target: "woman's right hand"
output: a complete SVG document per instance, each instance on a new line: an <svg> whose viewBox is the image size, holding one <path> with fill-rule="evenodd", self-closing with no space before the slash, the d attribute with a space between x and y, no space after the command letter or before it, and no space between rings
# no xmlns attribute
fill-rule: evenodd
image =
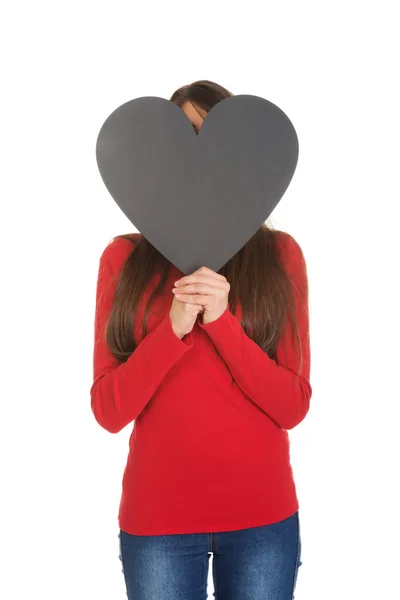
<svg viewBox="0 0 400 600"><path fill-rule="evenodd" d="M198 315L204 311L204 307L202 305L192 304L178 300L174 294L170 312L170 317L173 331L181 340L186 335L192 331Z"/></svg>

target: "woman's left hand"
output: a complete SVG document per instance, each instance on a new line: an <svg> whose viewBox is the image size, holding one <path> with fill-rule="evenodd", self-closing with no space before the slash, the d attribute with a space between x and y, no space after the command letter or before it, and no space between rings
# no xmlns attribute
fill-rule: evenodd
<svg viewBox="0 0 400 600"><path fill-rule="evenodd" d="M178 299L183 302L199 304L204 305L204 311L202 314L202 323L206 324L216 320L224 313L228 305L228 297L230 288L230 284L225 277L208 268L203 266L193 273L183 277L179 280L175 282L175 286L172 291Z"/></svg>

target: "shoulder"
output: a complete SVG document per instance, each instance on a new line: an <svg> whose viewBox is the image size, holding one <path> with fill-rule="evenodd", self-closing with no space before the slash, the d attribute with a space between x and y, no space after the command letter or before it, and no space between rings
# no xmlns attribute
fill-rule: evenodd
<svg viewBox="0 0 400 600"><path fill-rule="evenodd" d="M304 256L302 248L299 242L290 234L286 232L277 230L276 233L276 242L279 250L281 254L283 260L297 260L304 261Z"/></svg>
<svg viewBox="0 0 400 600"><path fill-rule="evenodd" d="M133 233L131 234L127 234L119 235L111 239L107 245L103 250L100 257L100 264L107 264L115 274L119 272L128 257L138 244L141 237L141 233Z"/></svg>
<svg viewBox="0 0 400 600"><path fill-rule="evenodd" d="M301 246L297 239L288 233L280 230L277 234L277 243L279 250L279 256L285 270L292 281L296 282L299 286L304 287L307 283L308 278L306 260Z"/></svg>

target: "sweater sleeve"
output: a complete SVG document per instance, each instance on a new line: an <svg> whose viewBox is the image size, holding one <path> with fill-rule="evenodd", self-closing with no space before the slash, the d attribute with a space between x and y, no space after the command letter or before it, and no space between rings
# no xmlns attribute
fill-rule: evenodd
<svg viewBox="0 0 400 600"><path fill-rule="evenodd" d="M250 399L281 427L285 429L292 429L303 420L309 409L312 390L310 383L310 347L307 269L302 250L291 235L283 251L282 258L287 273L293 283L295 300L297 325L302 348L302 366L298 377L300 356L294 331L290 322L287 318L276 351L277 361L270 358L245 332L240 322L231 312L228 306L224 313L216 320L207 324L199 322L199 326L207 332L230 371L235 382Z"/></svg>
<svg viewBox="0 0 400 600"><path fill-rule="evenodd" d="M105 325L112 306L116 285L116 279L109 263L103 253L100 259L98 272L94 324L93 382L90 390L91 408L97 422L110 433L117 433L138 417L157 389L171 368L193 345L191 332L181 339L173 332L169 311L155 329L143 338L134 351L124 363L119 363L109 349L105 339Z"/></svg>

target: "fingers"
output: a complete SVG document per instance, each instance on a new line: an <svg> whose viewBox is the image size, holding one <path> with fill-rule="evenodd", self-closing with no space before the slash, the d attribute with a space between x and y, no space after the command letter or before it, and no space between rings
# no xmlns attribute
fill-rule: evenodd
<svg viewBox="0 0 400 600"><path fill-rule="evenodd" d="M174 283L178 287L184 285L191 284L199 282L216 286L222 286L220 285L228 282L225 277L206 267L202 267L193 273L183 277Z"/></svg>
<svg viewBox="0 0 400 600"><path fill-rule="evenodd" d="M203 310L207 304L208 304L210 300L210 296L206 295L203 296L198 294L176 294L175 297L182 302L197 305L200 302L205 304L200 305Z"/></svg>
<svg viewBox="0 0 400 600"><path fill-rule="evenodd" d="M195 271L192 275L196 274L201 275L209 276L213 278L223 280L221 281L226 281L226 279L223 275L219 274L213 270L208 268L208 267L203 266Z"/></svg>
<svg viewBox="0 0 400 600"><path fill-rule="evenodd" d="M176 293L183 294L194 293L206 295L213 295L219 290L224 293L225 288L217 288L212 285L204 283L192 283L194 284L181 285L177 287L172 290L175 295Z"/></svg>
<svg viewBox="0 0 400 600"><path fill-rule="evenodd" d="M185 302L179 298L178 298L175 296L177 302L181 302L184 304L190 304L193 308L199 310L197 311L203 313L205 309L204 305L198 303L199 301L199 296L197 295L195 296L196 300L197 301L189 302Z"/></svg>

